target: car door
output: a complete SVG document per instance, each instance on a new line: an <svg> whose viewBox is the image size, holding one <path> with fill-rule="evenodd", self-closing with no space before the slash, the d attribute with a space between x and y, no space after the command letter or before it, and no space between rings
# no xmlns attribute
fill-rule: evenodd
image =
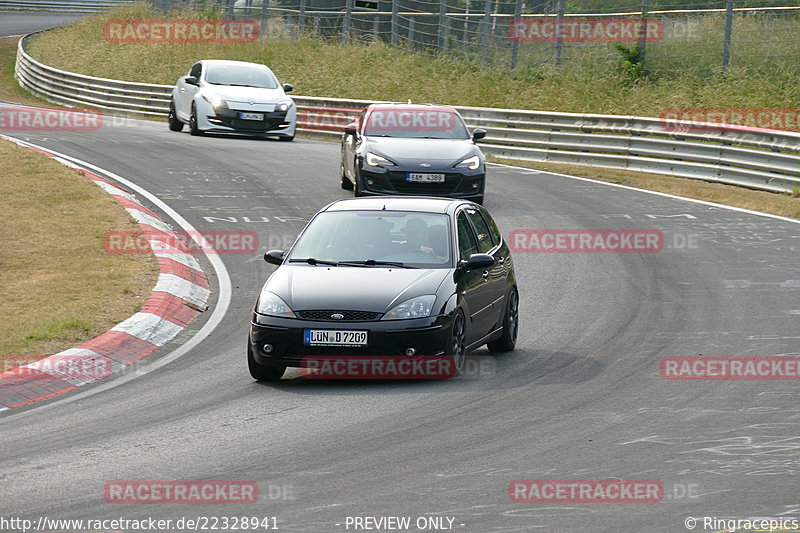
<svg viewBox="0 0 800 533"><path fill-rule="evenodd" d="M179 104L176 111L180 119L188 122L190 115L192 102L199 87L186 83L185 79L190 76L195 78L200 81L202 73L202 63L197 62L190 70L189 74L185 77L181 78L178 83L178 92Z"/></svg>
<svg viewBox="0 0 800 533"><path fill-rule="evenodd" d="M489 333L489 329L492 325L492 294L488 283L489 275L488 269L474 269L463 273L459 283L465 302L467 326L467 344L471 344ZM466 212L462 209L457 213L456 220L459 261L467 261L471 255L478 252L478 240L468 219Z"/></svg>
<svg viewBox="0 0 800 533"><path fill-rule="evenodd" d="M494 265L488 269L488 279L486 279L486 287L492 307L488 314L489 329L502 323L505 306L507 268L505 264L507 258L504 249L501 245L501 238L496 233L494 225L486 211L477 207L466 207L464 211L471 224L477 239L478 252L492 255L495 260Z"/></svg>

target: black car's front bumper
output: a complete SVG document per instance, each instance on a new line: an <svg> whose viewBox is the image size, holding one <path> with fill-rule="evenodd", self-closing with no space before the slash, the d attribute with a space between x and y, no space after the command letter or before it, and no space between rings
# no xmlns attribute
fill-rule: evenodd
<svg viewBox="0 0 800 533"><path fill-rule="evenodd" d="M365 195L399 195L432 196L468 199L478 199L484 197L485 179L485 171L470 171L460 172L456 169L438 170L411 168L405 169L395 167L389 170L362 166L359 170L359 191ZM445 181L441 183L428 183L412 182L407 179L409 172L418 173L436 173L445 175Z"/></svg>
<svg viewBox="0 0 800 533"><path fill-rule="evenodd" d="M343 321L320 321L272 317L253 313L251 319L250 339L253 359L261 365L289 366L300 367L303 359L310 356L340 356L352 355L375 356L405 356L407 348L413 348L417 355L435 355L444 353L450 335L451 317L446 315L416 319L357 322ZM347 330L368 331L367 346L362 347L311 346L304 343L304 333L306 329L323 330ZM272 347L268 350L264 346L268 344Z"/></svg>

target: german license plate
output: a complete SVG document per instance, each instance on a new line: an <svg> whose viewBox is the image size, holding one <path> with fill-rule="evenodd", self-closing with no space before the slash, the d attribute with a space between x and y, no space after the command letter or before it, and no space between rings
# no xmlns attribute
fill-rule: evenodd
<svg viewBox="0 0 800 533"><path fill-rule="evenodd" d="M261 113L249 113L241 112L240 111L239 118L243 120L248 120L261 121L264 119L264 115Z"/></svg>
<svg viewBox="0 0 800 533"><path fill-rule="evenodd" d="M315 346L367 346L367 331L343 330L318 330L306 329L304 332L304 344Z"/></svg>
<svg viewBox="0 0 800 533"><path fill-rule="evenodd" d="M418 173L407 173L406 181L410 182L431 183L441 183L445 182L445 174Z"/></svg>

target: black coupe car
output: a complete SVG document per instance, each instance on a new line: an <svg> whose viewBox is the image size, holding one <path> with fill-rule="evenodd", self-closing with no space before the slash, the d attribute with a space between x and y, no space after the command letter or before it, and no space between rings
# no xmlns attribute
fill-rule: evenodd
<svg viewBox="0 0 800 533"><path fill-rule="evenodd" d="M485 157L475 142L485 136L486 130L476 129L471 136L462 118L455 109L447 106L419 104L370 104L354 122L346 126L343 133L341 151L341 184L344 189L354 189L354 196L381 195L414 195L439 196L471 200L483 204L485 184Z"/></svg>
<svg viewBox="0 0 800 533"><path fill-rule="evenodd" d="M405 357L438 356L450 361L457 374L464 366L467 353L487 343L491 351L513 351L518 333L518 291L510 250L487 209L469 201L435 198L399 197L350 199L333 202L315 215L288 252L272 249L265 254L265 261L279 265L263 286L252 313L247 356L251 375L258 380L280 380L287 366L301 367L309 357L359 355Z"/></svg>

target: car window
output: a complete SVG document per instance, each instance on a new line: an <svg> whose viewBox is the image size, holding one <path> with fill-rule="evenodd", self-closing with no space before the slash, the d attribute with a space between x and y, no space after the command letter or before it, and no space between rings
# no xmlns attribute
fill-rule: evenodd
<svg viewBox="0 0 800 533"><path fill-rule="evenodd" d="M468 208L464 210L472 223L476 233L478 249L481 253L487 253L493 248L494 244L487 224L478 210L473 208Z"/></svg>
<svg viewBox="0 0 800 533"><path fill-rule="evenodd" d="M468 260L471 255L478 252L478 249L476 239L464 212L462 211L458 216L457 221L458 243L460 258L462 260Z"/></svg>
<svg viewBox="0 0 800 533"><path fill-rule="evenodd" d="M488 212L484 208L480 208L480 211L483 216L484 220L487 221L490 233L495 244L496 245L502 242L502 239L500 231L496 223Z"/></svg>
<svg viewBox="0 0 800 533"><path fill-rule="evenodd" d="M199 80L201 76L202 67L202 63L197 63L191 68L190 73L189 75L194 77Z"/></svg>
<svg viewBox="0 0 800 533"><path fill-rule="evenodd" d="M468 131L461 117L452 109L438 107L416 106L399 106L395 108L387 107L373 108L369 114L363 133L368 136L407 138L450 139L469 139Z"/></svg>
<svg viewBox="0 0 800 533"><path fill-rule="evenodd" d="M317 215L302 234L289 254L289 260L313 258L319 260L338 262L375 260L379 261L400 262L405 265L426 268L449 268L451 264L451 239L447 215L435 213L371 211L331 211Z"/></svg>
<svg viewBox="0 0 800 533"><path fill-rule="evenodd" d="M271 71L266 67L255 65L252 66L244 65L210 64L206 70L205 81L211 84L243 86L272 89L277 88L279 84L277 79Z"/></svg>

